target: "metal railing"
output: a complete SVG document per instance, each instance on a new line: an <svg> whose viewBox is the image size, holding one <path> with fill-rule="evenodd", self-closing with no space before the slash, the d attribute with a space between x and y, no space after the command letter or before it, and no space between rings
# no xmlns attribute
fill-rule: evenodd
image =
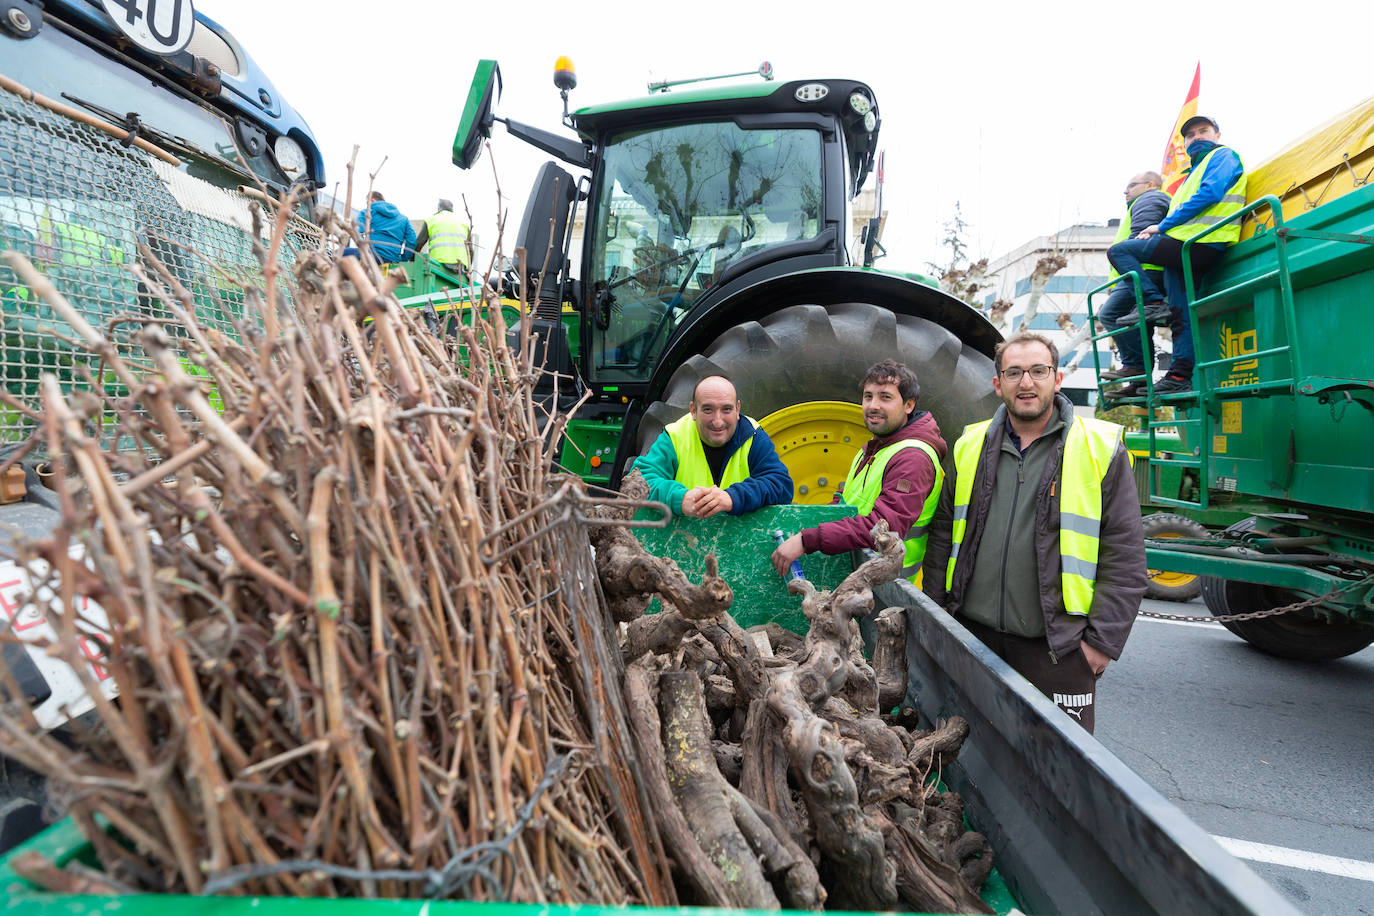
<svg viewBox="0 0 1374 916"><path fill-rule="evenodd" d="M141 261L138 246L144 244L193 295L198 319L206 328L238 338L244 323L258 320L254 309L245 307L244 284L261 287L262 275L255 247L265 247L273 215L269 207L255 235L253 209L264 203L238 189L243 177L214 162L187 161L179 168L94 128L0 90L0 250L17 251L33 263L88 322L116 343L123 357L143 364L135 335L144 322L171 318L159 299L129 269ZM0 375L7 392L36 409L40 375L54 374L65 393L87 386L102 371L99 358L77 343L76 333L0 261ZM292 216L284 239L280 259L287 277L299 253L320 247L321 231L314 224ZM0 404L0 446L28 439L36 424L24 412ZM202 374L185 347L182 360L192 374ZM290 291L283 282L282 298L289 301Z"/></svg>
<svg viewBox="0 0 1374 916"><path fill-rule="evenodd" d="M1145 381L1145 397L1120 398L1121 404L1146 406L1144 425L1149 435L1148 497L1156 504L1208 509L1213 424L1221 401L1274 394L1321 395L1343 382L1308 377L1294 303L1293 270L1289 242L1297 238L1374 245L1373 236L1292 228L1285 223L1279 199L1267 194L1183 243L1181 258L1188 306L1182 311L1194 341L1199 340L1198 314L1208 317L1252 305L1254 296L1237 297L1248 289L1277 288L1284 341L1266 349L1196 362L1194 390L1156 396L1151 372L1118 380L1127 383ZM1275 267L1253 276L1248 276L1199 298L1191 262L1191 248L1227 225L1240 222L1262 208L1270 209L1274 223L1253 238L1270 240L1275 250ZM1221 370L1241 362L1286 358L1288 364L1276 371L1276 377L1246 384L1218 386ZM1160 471L1168 466L1197 470L1199 499L1193 501L1165 495L1159 489ZM1157 429L1189 426L1196 429L1196 455L1159 458ZM1132 327L1139 330L1143 348L1152 346L1150 326L1144 315L1141 275L1131 272L1136 294L1137 320ZM1156 421L1154 412L1158 406L1173 406L1179 409L1196 408L1196 416ZM1093 322L1092 296L1127 279L1121 276L1096 287L1088 296L1088 321ZM1093 354L1100 398L1106 399L1097 354ZM1126 331L1122 329L1089 336L1094 341Z"/></svg>

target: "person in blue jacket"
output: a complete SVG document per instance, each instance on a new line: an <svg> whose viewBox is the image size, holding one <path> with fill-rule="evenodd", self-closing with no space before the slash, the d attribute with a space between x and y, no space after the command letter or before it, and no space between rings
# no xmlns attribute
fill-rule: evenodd
<svg viewBox="0 0 1374 916"><path fill-rule="evenodd" d="M386 201L380 192L372 191L369 198L369 207L359 215L359 231L367 241L375 258L382 263L390 263L413 260L416 247L416 234L410 222L394 204Z"/></svg>
<svg viewBox="0 0 1374 916"><path fill-rule="evenodd" d="M1187 119L1180 129L1191 162L1185 180L1173 196L1167 217L1130 238L1115 244L1108 250L1109 262L1122 276L1139 269L1144 261L1164 267L1164 289L1146 293L1146 313L1157 301L1166 300L1170 312L1173 341L1171 369L1153 388L1155 394L1172 394L1191 390L1195 359L1183 270L1183 244L1190 239L1202 237L1190 247L1191 270L1195 282L1220 261L1228 246L1239 240L1240 222L1230 221L1246 204L1247 179L1243 163L1237 152L1222 144L1217 121L1203 115Z"/></svg>
<svg viewBox="0 0 1374 916"><path fill-rule="evenodd" d="M734 385L722 376L710 376L698 382L687 414L667 427L635 465L650 486L650 498L666 503L675 514L707 519L722 512L738 516L767 505L791 503L794 484L767 434L751 419L740 414L740 404Z"/></svg>

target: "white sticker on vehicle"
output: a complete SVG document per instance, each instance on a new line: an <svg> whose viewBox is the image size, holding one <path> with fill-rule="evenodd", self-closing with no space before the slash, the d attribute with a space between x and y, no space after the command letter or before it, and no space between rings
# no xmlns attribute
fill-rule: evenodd
<svg viewBox="0 0 1374 916"><path fill-rule="evenodd" d="M95 704L77 673L64 661L48 654L48 647L56 643L58 635L44 610L49 607L58 615L64 611L61 597L48 585L41 584L46 578L47 567L43 561L33 561L33 574L11 561L0 559L0 627L24 641L28 654L47 682L52 694L33 710L39 725L48 730L93 708ZM107 615L99 605L85 598L76 598L77 645L85 672L90 675L106 697L116 696L115 682L106 665L103 645L108 642L110 629Z"/></svg>

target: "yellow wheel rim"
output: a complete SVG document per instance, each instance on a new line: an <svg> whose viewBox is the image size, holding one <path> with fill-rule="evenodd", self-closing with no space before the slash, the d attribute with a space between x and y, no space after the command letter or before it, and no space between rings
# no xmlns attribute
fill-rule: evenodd
<svg viewBox="0 0 1374 916"><path fill-rule="evenodd" d="M1162 587L1169 588L1177 588L1187 586L1197 580L1198 576L1181 572L1147 569L1147 575L1151 581ZM1177 539L1183 535L1175 533L1162 533L1149 536L1159 539Z"/></svg>
<svg viewBox="0 0 1374 916"><path fill-rule="evenodd" d="M783 408L760 419L759 425L768 434L794 482L794 502L800 504L828 504L844 480L855 455L870 436L860 407L855 403L835 401L811 401Z"/></svg>

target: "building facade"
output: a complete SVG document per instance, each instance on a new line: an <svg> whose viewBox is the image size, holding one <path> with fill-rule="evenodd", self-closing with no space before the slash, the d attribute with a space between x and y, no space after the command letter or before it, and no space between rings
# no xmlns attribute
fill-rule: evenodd
<svg viewBox="0 0 1374 916"><path fill-rule="evenodd" d="M1060 348L1061 366L1065 372L1063 391L1079 406L1091 406L1096 400L1096 383L1092 350L1086 340L1078 344L1075 336L1087 324L1089 292L1106 281L1110 267L1106 255L1119 229L1118 219L1105 224L1081 223L1051 235L1037 237L988 263L993 290L981 302L990 319L1006 337L1016 332L1026 317L1032 296L1031 277L1041 259L1058 254L1068 262L1049 279L1027 328L1053 339ZM1106 339L1096 342L1097 356L1103 369L1111 365L1114 351ZM1106 300L1106 291L1091 295L1094 315Z"/></svg>

